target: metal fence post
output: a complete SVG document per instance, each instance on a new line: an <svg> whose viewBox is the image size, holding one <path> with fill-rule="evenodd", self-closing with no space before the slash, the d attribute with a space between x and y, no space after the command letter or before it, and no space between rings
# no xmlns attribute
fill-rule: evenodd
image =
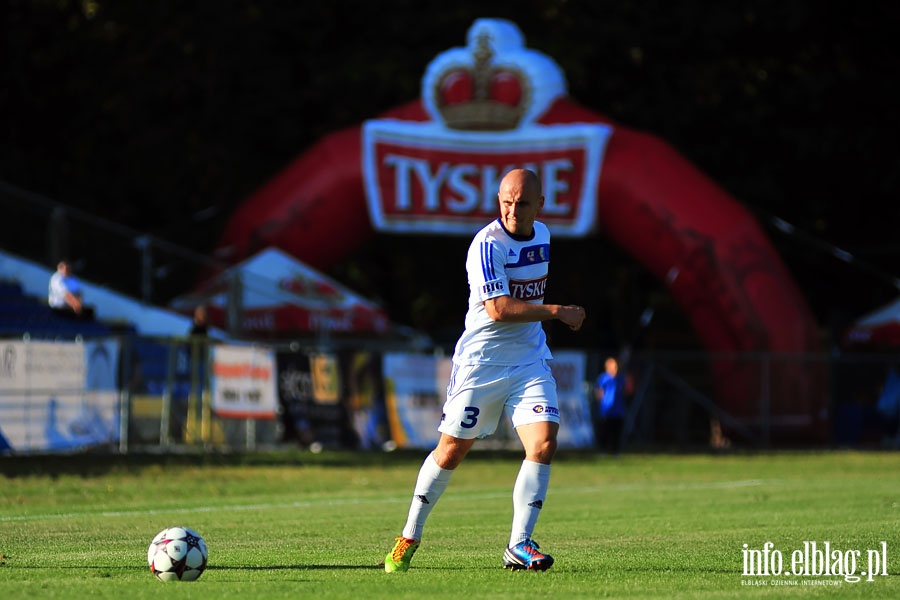
<svg viewBox="0 0 900 600"><path fill-rule="evenodd" d="M67 212L62 206L55 206L51 211L49 216L47 229L48 255L47 259L49 263L55 266L56 262L68 256L69 249L69 237L68 233Z"/></svg>
<svg viewBox="0 0 900 600"><path fill-rule="evenodd" d="M141 235L134 240L134 244L141 251L141 295L144 302L151 302L152 294L152 281L153 277L152 268L152 241L149 235Z"/></svg>
<svg viewBox="0 0 900 600"><path fill-rule="evenodd" d="M122 454L128 454L130 420L131 418L131 390L127 382L118 381L119 393L119 452ZM131 364L131 342L121 337L121 360L125 368L118 368L119 373L130 373Z"/></svg>
<svg viewBox="0 0 900 600"><path fill-rule="evenodd" d="M228 284L226 318L226 329L232 335L239 336L242 328L243 308L243 282L240 273L236 271L231 276Z"/></svg>
<svg viewBox="0 0 900 600"><path fill-rule="evenodd" d="M176 355L172 342L168 344L166 376L166 383L162 399L160 426L160 445L164 448L168 448L171 442L170 428L171 420L171 411L173 392L175 383Z"/></svg>
<svg viewBox="0 0 900 600"><path fill-rule="evenodd" d="M768 447L770 443L771 415L771 387L770 383L771 377L771 361L770 354L763 354L760 363L761 372L760 409L761 441L763 447Z"/></svg>
<svg viewBox="0 0 900 600"><path fill-rule="evenodd" d="M205 445L210 442L212 429L211 424L211 408L206 391L207 387L200 375L200 367L206 360L208 349L206 342L192 337L191 344L191 396L199 399L200 405L200 439ZM208 365L206 371L208 374Z"/></svg>

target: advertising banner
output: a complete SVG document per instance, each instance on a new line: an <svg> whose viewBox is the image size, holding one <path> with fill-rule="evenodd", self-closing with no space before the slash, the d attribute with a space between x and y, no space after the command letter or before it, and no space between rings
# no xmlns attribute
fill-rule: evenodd
<svg viewBox="0 0 900 600"><path fill-rule="evenodd" d="M295 441L302 446L313 448L356 448L363 443L363 434L354 431L354 422L358 414L349 405L347 396L353 397L358 384L354 384L353 368L348 369L339 355L327 353L281 352L277 355L279 400L284 414L284 441Z"/></svg>
<svg viewBox="0 0 900 600"><path fill-rule="evenodd" d="M596 201L594 197L604 150L611 128L597 124L535 125L512 132L490 133L453 131L432 123L413 123L391 120L372 120L365 123L363 137L367 200L374 227L380 231L405 233L472 234L497 216L497 191L501 177L514 165L532 166L541 173L545 200L540 219L558 236L583 236L594 226Z"/></svg>
<svg viewBox="0 0 900 600"><path fill-rule="evenodd" d="M391 435L398 448L431 448L437 443L439 436L437 428L440 422L446 387L449 377L451 362L448 358L437 358L431 355L422 355L399 353L388 353L383 356L383 369L388 419Z"/></svg>
<svg viewBox="0 0 900 600"><path fill-rule="evenodd" d="M586 376L586 356L583 352L573 351L553 351L554 358L549 364L556 382L561 419L561 425L558 438L559 448L591 448L595 440L590 409L589 388Z"/></svg>
<svg viewBox="0 0 900 600"><path fill-rule="evenodd" d="M10 341L0 343L0 447L15 452L55 452L76 450L98 445L115 443L118 438L119 413L116 374L118 370L119 344L115 341L79 343L73 342L27 342Z"/></svg>
<svg viewBox="0 0 900 600"><path fill-rule="evenodd" d="M212 375L211 379L212 409L217 416L225 418L264 419L275 419L278 409L276 383L275 358L273 350L258 347L214 345L211 350Z"/></svg>

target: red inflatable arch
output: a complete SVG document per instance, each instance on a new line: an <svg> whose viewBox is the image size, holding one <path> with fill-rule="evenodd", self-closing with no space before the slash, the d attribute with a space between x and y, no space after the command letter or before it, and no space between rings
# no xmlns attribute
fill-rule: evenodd
<svg viewBox="0 0 900 600"><path fill-rule="evenodd" d="M712 353L730 357L712 362L719 406L752 427L757 427L763 398L772 398L771 438L824 441L828 436L823 375L796 355L820 351L817 324L796 285L760 227L745 208L666 143L651 135L617 125L561 94L547 102L546 108L534 116L533 127L567 124L604 124L610 131L602 158L602 171L591 194L603 233L666 284L704 345ZM236 260L268 246L276 246L319 268L328 268L375 234L365 179L366 146L362 126L338 131L321 139L243 203L233 215L219 243L220 254ZM384 122L427 123L435 118L427 97L390 110L378 118ZM791 360L739 360L734 355L778 353Z"/></svg>

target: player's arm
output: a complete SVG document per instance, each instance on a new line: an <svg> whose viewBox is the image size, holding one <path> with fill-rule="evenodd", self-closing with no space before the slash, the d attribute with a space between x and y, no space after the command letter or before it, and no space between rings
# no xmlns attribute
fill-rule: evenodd
<svg viewBox="0 0 900 600"><path fill-rule="evenodd" d="M500 322L533 322L553 320L560 320L574 331L579 330L585 317L585 312L582 307L573 305L541 304L527 302L508 295L503 295L484 300L484 306L488 315L492 320Z"/></svg>

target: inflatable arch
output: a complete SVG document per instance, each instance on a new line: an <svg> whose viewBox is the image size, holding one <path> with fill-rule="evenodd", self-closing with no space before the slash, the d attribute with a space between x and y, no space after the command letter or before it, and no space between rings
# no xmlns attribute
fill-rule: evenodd
<svg viewBox="0 0 900 600"><path fill-rule="evenodd" d="M469 29L467 47L453 49L437 57L423 77L422 98L397 107L364 124L325 135L237 208L217 247L220 256L237 260L270 245L277 247L320 269L329 267L379 231L469 235L495 214L495 185L504 167L529 164L541 171L552 212L541 217L556 236L584 237L601 231L667 285L706 349L722 356L811 353L820 351L817 324L791 276L750 213L662 139L619 125L568 98L561 70L550 58L526 48L515 24L482 18ZM828 437L822 374L802 361L774 361L763 375L760 361L726 357L712 362L719 406L753 426L764 398L772 398L772 436L822 440Z"/></svg>

